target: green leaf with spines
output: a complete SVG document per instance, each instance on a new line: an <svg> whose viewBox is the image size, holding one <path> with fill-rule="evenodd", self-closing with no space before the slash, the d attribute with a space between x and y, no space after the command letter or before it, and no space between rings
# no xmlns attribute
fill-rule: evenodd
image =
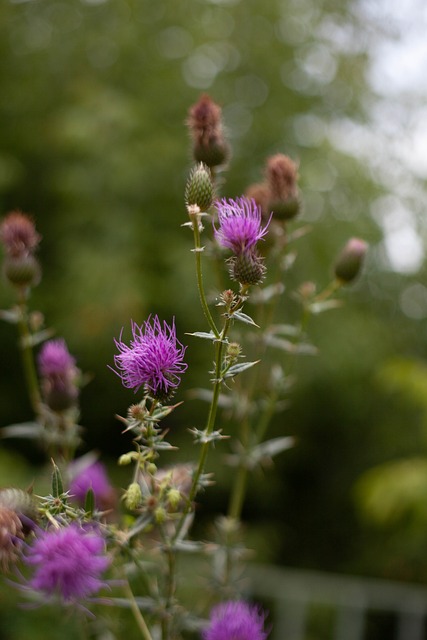
<svg viewBox="0 0 427 640"><path fill-rule="evenodd" d="M53 497L58 498L64 495L64 489L63 485L62 476L58 466L56 464L52 458L53 471L52 474L52 493Z"/></svg>

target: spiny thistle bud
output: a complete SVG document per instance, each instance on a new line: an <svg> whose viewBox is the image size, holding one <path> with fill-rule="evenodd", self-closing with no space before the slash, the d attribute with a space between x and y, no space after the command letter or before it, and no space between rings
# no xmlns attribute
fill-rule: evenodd
<svg viewBox="0 0 427 640"><path fill-rule="evenodd" d="M198 162L202 162L211 167L221 165L225 163L229 156L229 147L224 137L222 125L221 113L221 109L206 93L200 97L199 101L190 108L187 122L193 142L193 153L194 159Z"/></svg>
<svg viewBox="0 0 427 640"><path fill-rule="evenodd" d="M167 516L167 512L164 508L159 506L155 509L154 514L155 519L158 524L162 524L166 520Z"/></svg>
<svg viewBox="0 0 427 640"><path fill-rule="evenodd" d="M269 196L268 209L273 212L276 218L287 220L294 218L299 212L301 208L301 204L298 192L297 179L298 181L298 169L296 164L287 156L283 154L277 154L267 159L266 173L266 177L269 190Z"/></svg>
<svg viewBox="0 0 427 640"><path fill-rule="evenodd" d="M170 506L174 511L178 506L181 499L181 495L178 489L174 488L172 488L168 491L167 495L167 499Z"/></svg>
<svg viewBox="0 0 427 640"><path fill-rule="evenodd" d="M139 484L133 481L128 487L125 496L125 504L128 509L133 510L138 508L141 503L142 495L141 488Z"/></svg>
<svg viewBox="0 0 427 640"><path fill-rule="evenodd" d="M232 342L227 345L227 357L231 360L236 360L240 355L242 351L241 345L236 342Z"/></svg>
<svg viewBox="0 0 427 640"><path fill-rule="evenodd" d="M25 214L19 211L11 211L4 219L0 226L0 240L4 245L7 255L14 257L32 254L39 244L41 237L36 231L35 226L31 219Z"/></svg>
<svg viewBox="0 0 427 640"><path fill-rule="evenodd" d="M237 298L234 292L230 289L223 291L220 295L220 305L223 305L227 307L231 307L235 302Z"/></svg>
<svg viewBox="0 0 427 640"><path fill-rule="evenodd" d="M23 254L19 255L12 255L6 256L3 266L3 272L6 279L13 285L19 287L28 287L37 285L40 281L41 271L39 263L32 254Z"/></svg>
<svg viewBox="0 0 427 640"><path fill-rule="evenodd" d="M16 512L11 509L1 506L0 507L0 567L4 572L8 571L10 565L16 562L19 556L17 542L19 539L23 539L24 536L22 528L22 524Z"/></svg>
<svg viewBox="0 0 427 640"><path fill-rule="evenodd" d="M257 285L262 283L266 273L266 268L263 262L263 258L253 252L247 251L231 258L228 260L230 277L242 285Z"/></svg>
<svg viewBox="0 0 427 640"><path fill-rule="evenodd" d="M336 278L344 284L349 283L357 277L361 269L368 247L368 245L365 241L358 238L351 238L347 243L338 257L335 264L334 271Z"/></svg>
<svg viewBox="0 0 427 640"><path fill-rule="evenodd" d="M207 211L211 206L213 199L213 187L211 173L207 165L206 165L201 162L191 170L186 186L185 193L185 201L188 208L195 205L203 212Z"/></svg>

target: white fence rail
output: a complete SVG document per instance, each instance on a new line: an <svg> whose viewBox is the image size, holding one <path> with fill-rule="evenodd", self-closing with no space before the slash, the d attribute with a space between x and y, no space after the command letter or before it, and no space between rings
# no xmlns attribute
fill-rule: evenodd
<svg viewBox="0 0 427 640"><path fill-rule="evenodd" d="M274 627L270 640L318 640L313 633L308 634L309 620L314 608L323 606L331 612L331 630L328 640L365 640L368 618L372 613L391 614L395 620L393 635L375 635L376 640L427 640L427 588L420 586L382 580L345 576L341 575L260 565L251 565L248 570L253 595L272 603L271 612L274 617ZM322 632L322 640L325 636Z"/></svg>

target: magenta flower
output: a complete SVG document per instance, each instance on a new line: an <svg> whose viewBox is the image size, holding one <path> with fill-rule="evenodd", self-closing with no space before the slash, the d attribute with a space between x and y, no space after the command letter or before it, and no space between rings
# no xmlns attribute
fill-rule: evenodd
<svg viewBox="0 0 427 640"><path fill-rule="evenodd" d="M259 607L250 605L242 601L229 601L218 605L212 609L210 619L210 624L203 632L203 640L265 640L269 634L264 629L265 615Z"/></svg>
<svg viewBox="0 0 427 640"><path fill-rule="evenodd" d="M59 376L62 377L69 375L70 370L74 371L75 365L75 360L69 352L64 339L48 340L42 347L38 357L38 365L40 373L43 377Z"/></svg>
<svg viewBox="0 0 427 640"><path fill-rule="evenodd" d="M76 460L70 466L70 473L72 477L69 487L69 492L79 503L84 504L87 492L92 489L94 494L96 506L102 508L107 505L111 500L113 489L109 481L104 465L100 462L96 460L82 465L81 460Z"/></svg>
<svg viewBox="0 0 427 640"><path fill-rule="evenodd" d="M29 549L25 558L25 562L34 567L34 573L28 583L28 588L40 592L49 598L59 595L65 603L77 602L94 595L107 584L102 578L102 574L110 564L110 560L105 553L105 543L103 537L93 529L84 529L75 523L59 529L52 529L42 532Z"/></svg>
<svg viewBox="0 0 427 640"><path fill-rule="evenodd" d="M138 391L139 387L144 386L147 392L159 399L170 397L179 385L181 374L186 371L187 365L183 360L186 348L177 340L174 321L170 327L165 321L162 326L157 315L149 319L140 327L132 321L132 329L133 339L128 347L120 338L115 343L120 353L113 358L118 371L114 371L121 377L124 386Z"/></svg>
<svg viewBox="0 0 427 640"><path fill-rule="evenodd" d="M224 247L231 249L235 255L239 255L255 248L256 243L266 235L271 218L271 216L263 229L261 226L261 207L256 204L255 200L242 197L235 200L229 199L223 199L216 202L216 206L218 213L219 228L214 231L217 242Z"/></svg>
<svg viewBox="0 0 427 640"><path fill-rule="evenodd" d="M46 403L53 411L60 412L70 408L76 404L79 392L77 382L79 371L75 365L75 359L69 352L64 339L48 340L42 347L38 356L38 367L42 380L41 385L44 399Z"/></svg>

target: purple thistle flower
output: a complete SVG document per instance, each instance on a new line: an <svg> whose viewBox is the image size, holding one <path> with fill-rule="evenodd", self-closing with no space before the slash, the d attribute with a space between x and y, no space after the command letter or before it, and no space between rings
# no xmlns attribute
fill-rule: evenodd
<svg viewBox="0 0 427 640"><path fill-rule="evenodd" d="M92 488L95 498L96 507L102 508L110 503L113 492L113 489L109 481L104 465L98 461L82 462L82 460L76 460L70 466L71 481L69 487L69 492L79 503L84 504L87 492Z"/></svg>
<svg viewBox="0 0 427 640"><path fill-rule="evenodd" d="M75 360L69 352L65 342L62 338L55 340L49 340L41 348L38 358L38 365L40 373L43 377L53 377L51 376L67 377L70 371L75 369Z"/></svg>
<svg viewBox="0 0 427 640"><path fill-rule="evenodd" d="M24 561L35 568L33 577L28 582L28 588L41 592L49 598L58 595L67 603L76 602L96 594L103 587L108 584L100 577L110 564L110 560L105 553L105 543L103 537L93 529L83 529L75 523L62 528L43 531L29 549Z"/></svg>
<svg viewBox="0 0 427 640"><path fill-rule="evenodd" d="M250 605L242 601L229 601L218 605L212 609L211 613L209 626L203 632L203 640L265 640L269 634L264 629L264 625L265 615L259 607Z"/></svg>
<svg viewBox="0 0 427 640"><path fill-rule="evenodd" d="M120 338L115 343L120 353L114 356L114 361L118 371L113 370L121 377L123 385L136 391L142 386L156 398L160 399L171 396L180 383L180 375L186 371L187 365L183 360L186 348L177 340L174 321L170 327L165 321L162 326L157 315L151 319L151 315L141 327L132 321L132 329L133 339L128 347Z"/></svg>
<svg viewBox="0 0 427 640"><path fill-rule="evenodd" d="M42 390L45 402L54 411L60 412L70 408L76 404L79 392L77 382L79 371L75 365L75 359L69 352L66 344L63 339L49 340L42 347L38 356L38 366L39 372L42 378Z"/></svg>
<svg viewBox="0 0 427 640"><path fill-rule="evenodd" d="M216 202L216 206L218 213L219 228L214 230L215 237L219 244L232 250L235 255L240 255L254 248L257 242L266 235L271 218L271 214L267 223L263 229L261 226L261 207L252 199L242 197L235 200L231 199L223 199Z"/></svg>

